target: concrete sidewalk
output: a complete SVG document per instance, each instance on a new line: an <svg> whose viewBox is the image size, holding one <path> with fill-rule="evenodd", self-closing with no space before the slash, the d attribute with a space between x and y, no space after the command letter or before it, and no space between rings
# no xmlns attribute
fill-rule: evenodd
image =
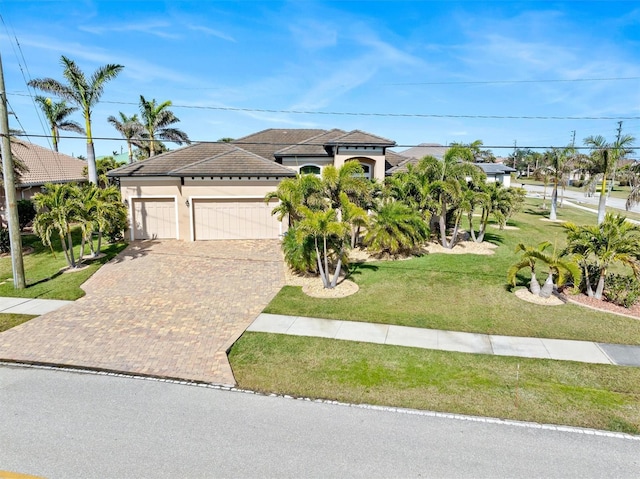
<svg viewBox="0 0 640 479"><path fill-rule="evenodd" d="M572 361L590 363L640 367L640 346L620 345L583 341L503 336L436 330L392 325L336 320L268 314L262 313L256 319L246 331L318 337L334 339L459 352Z"/></svg>
<svg viewBox="0 0 640 479"><path fill-rule="evenodd" d="M47 299L17 298L12 297L0 297L0 313L5 314L19 314L39 316L56 310L74 302L70 301Z"/></svg>

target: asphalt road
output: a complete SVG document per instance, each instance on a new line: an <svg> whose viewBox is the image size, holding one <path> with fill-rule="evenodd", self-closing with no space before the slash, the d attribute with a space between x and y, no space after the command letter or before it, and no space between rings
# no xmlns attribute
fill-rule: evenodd
<svg viewBox="0 0 640 479"><path fill-rule="evenodd" d="M514 477L581 477L637 477L640 470L640 440L504 424L359 408L147 380L33 368L0 366L0 469L52 478L134 478L289 477Z"/></svg>
<svg viewBox="0 0 640 479"><path fill-rule="evenodd" d="M599 193L596 192L593 196L586 196L584 192L578 192L571 190L566 190L564 193L564 197L571 202L591 207L596 210L597 210L599 202ZM622 214L626 211L625 207L626 203L626 199L611 197L607 197L607 206L621 210ZM528 192L529 196L537 196L542 198L544 193L544 186L523 184L522 187ZM546 190L546 197L549 202L551 198L552 188L550 185ZM629 211L640 213L640 204L632 207ZM560 202L561 191L559 189L558 196L558 202Z"/></svg>

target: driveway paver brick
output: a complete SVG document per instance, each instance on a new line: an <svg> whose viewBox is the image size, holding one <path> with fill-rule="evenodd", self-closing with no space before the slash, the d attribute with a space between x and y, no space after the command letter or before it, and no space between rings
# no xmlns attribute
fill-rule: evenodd
<svg viewBox="0 0 640 479"><path fill-rule="evenodd" d="M225 352L258 315L284 284L283 262L278 240L255 240L188 242L173 240L133 242L116 258L104 266L83 285L86 296L65 307L39 317L0 334L0 359L12 361L64 365L99 369L228 385L236 384Z"/></svg>

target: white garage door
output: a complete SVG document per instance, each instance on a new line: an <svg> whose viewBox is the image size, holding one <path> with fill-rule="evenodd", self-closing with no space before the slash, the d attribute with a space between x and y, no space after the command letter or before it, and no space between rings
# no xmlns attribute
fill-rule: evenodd
<svg viewBox="0 0 640 479"><path fill-rule="evenodd" d="M145 198L141 199L133 199L133 225L134 239L173 239L177 238L175 200L170 198Z"/></svg>
<svg viewBox="0 0 640 479"><path fill-rule="evenodd" d="M219 199L213 200L196 199L193 204L194 208L194 235L196 240L235 239L265 239L278 238L280 231L280 223L271 213L276 203L267 204L261 199L243 199L223 200Z"/></svg>

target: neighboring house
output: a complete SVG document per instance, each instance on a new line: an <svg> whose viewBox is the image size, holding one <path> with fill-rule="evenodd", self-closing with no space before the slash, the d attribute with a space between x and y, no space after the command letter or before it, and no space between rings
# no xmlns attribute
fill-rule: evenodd
<svg viewBox="0 0 640 479"><path fill-rule="evenodd" d="M28 170L22 173L16 180L16 199L30 199L37 193L42 191L42 187L48 183L66 183L75 182L79 183L88 181L83 172L87 162L22 140L12 140L11 145L11 150L14 158L22 162ZM6 201L3 188L1 195L0 213L4 219Z"/></svg>
<svg viewBox="0 0 640 479"><path fill-rule="evenodd" d="M267 204L264 200L265 194L275 190L282 179L301 173L321 174L323 168L328 165L342 166L346 161L358 161L363 167L365 177L382 181L389 170L406 158L388 150L396 142L358 130L353 131L310 129L269 129L226 143L197 143L113 170L107 175L119 178L123 200L129 207L130 239L168 238L190 240L277 238L283 234L286 222L280 223L271 213L276 203Z"/></svg>
<svg viewBox="0 0 640 479"><path fill-rule="evenodd" d="M419 145L403 151L398 154L406 158L388 172L392 174L398 172L406 171L409 164L417 164L419 160L427 156L431 156L441 161L449 147L443 145L432 143L423 143ZM487 182L499 182L506 187L511 186L511 174L518 171L502 163L473 163L478 167L483 170L487 177Z"/></svg>

